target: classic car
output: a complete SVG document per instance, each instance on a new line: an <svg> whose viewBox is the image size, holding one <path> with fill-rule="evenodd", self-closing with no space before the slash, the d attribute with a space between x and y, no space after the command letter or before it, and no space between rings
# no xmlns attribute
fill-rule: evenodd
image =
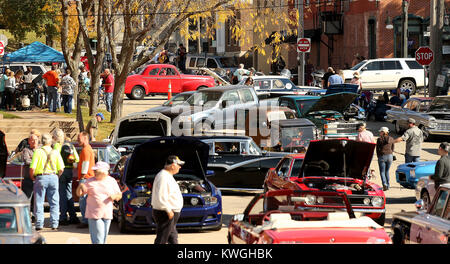
<svg viewBox="0 0 450 264"><path fill-rule="evenodd" d="M385 219L385 195L381 187L376 184L368 180L372 173L369 169L375 147L375 144L344 139L330 139L332 140L311 141L308 149L305 155L287 155L279 162L277 166L270 169L267 174L264 184L265 191L286 189L303 190L318 190L344 192L346 193L354 211L362 213L376 221L379 225L384 225ZM329 208L342 207L335 204L333 200L322 200L319 206L323 208Z"/></svg>
<svg viewBox="0 0 450 264"><path fill-rule="evenodd" d="M393 215L392 220L392 240L394 244L416 243L419 244L449 244L450 216L450 184L447 183L442 185L437 189L436 194L428 208L425 208L423 200L416 201L417 212L408 212L402 211Z"/></svg>
<svg viewBox="0 0 450 264"><path fill-rule="evenodd" d="M433 180L428 177L423 177L418 180L415 190L416 201L417 200L422 200L424 204L424 208L426 209L430 206L431 202L434 197L436 193L435 185L434 180ZM434 174L434 169L435 165L433 165L433 172L428 175Z"/></svg>
<svg viewBox="0 0 450 264"><path fill-rule="evenodd" d="M184 203L176 228L197 229L207 229L220 230L222 225L222 200L221 193L207 178L212 172L207 171L209 149L208 145L192 137L159 137L148 141L136 147L132 154L123 157L114 170L112 176L120 180L120 186L123 191L123 196L121 200L115 203L114 216L117 218L120 232L126 232L130 229L151 229L156 227L152 214L151 199L153 182L156 175L164 166L166 159L169 155L177 155L185 162L178 174L174 175L183 195Z"/></svg>
<svg viewBox="0 0 450 264"><path fill-rule="evenodd" d="M136 112L123 117L118 121L109 139L112 145L123 155L131 153L135 146L155 137L166 136L171 136L171 119L163 114L156 112Z"/></svg>
<svg viewBox="0 0 450 264"><path fill-rule="evenodd" d="M193 75L180 74L179 70L174 65L168 64L150 64L137 74L128 76L126 81L124 93L129 99L142 99L147 95L151 94L152 95L161 94L166 95L168 92L169 83L171 86L171 92L175 94L188 91L194 91L200 89L198 88L212 87L216 85L215 80L211 77L207 76Z"/></svg>
<svg viewBox="0 0 450 264"><path fill-rule="evenodd" d="M292 244L296 243L333 244L392 244L391 240L383 227L374 222L371 218L354 213L346 194L332 191L314 191L280 190L255 195L248 205L243 214L235 215L229 225L228 232L228 243L233 244ZM342 210L337 210L330 208L323 210L317 202L321 200L336 200L342 206ZM277 202L272 209L265 209L263 205L266 198Z"/></svg>
<svg viewBox="0 0 450 264"><path fill-rule="evenodd" d="M245 122L239 122L239 116L237 119L237 127L240 128L240 124L244 125L245 135L252 137L256 144L262 148L274 151L301 152L305 152L310 140L314 140L320 138L320 131L316 129L315 125L307 119L303 118L295 118L295 113L293 110L286 107L274 106L269 105L267 106L259 106L251 108L245 111Z"/></svg>
<svg viewBox="0 0 450 264"><path fill-rule="evenodd" d="M358 125L362 122L351 119L349 121L345 121L343 113L355 100L358 95L354 93L343 92L334 94L326 95L320 97L316 96L283 96L278 99L278 104L281 106L286 106L296 111L296 116L299 118L306 118L312 121L321 131L323 138L345 138L355 139L358 133L357 131Z"/></svg>
<svg viewBox="0 0 450 264"><path fill-rule="evenodd" d="M418 162L408 163L402 164L398 166L395 173L396 175L396 181L402 186L409 189L415 189L419 180L423 177L427 177L434 174L435 169L436 161L424 161L422 162Z"/></svg>
<svg viewBox="0 0 450 264"><path fill-rule="evenodd" d="M431 135L443 135L450 136L450 96L438 96L434 98L429 98L417 97L408 99L406 103L401 107L395 106L391 106L391 109L386 111L386 121L394 124L396 133L400 134L409 127L407 122L408 118L412 118L416 120L416 124L424 133L424 139L428 139Z"/></svg>
<svg viewBox="0 0 450 264"><path fill-rule="evenodd" d="M45 244L45 238L38 233L32 226L30 208L30 202L25 194L14 184L11 181L0 178L0 244Z"/></svg>
<svg viewBox="0 0 450 264"><path fill-rule="evenodd" d="M214 171L214 174L207 178L216 186L223 191L247 191L262 190L265 176L269 168L273 168L286 153L262 151L250 137L242 136L200 136L199 139L209 145L209 153L208 170Z"/></svg>

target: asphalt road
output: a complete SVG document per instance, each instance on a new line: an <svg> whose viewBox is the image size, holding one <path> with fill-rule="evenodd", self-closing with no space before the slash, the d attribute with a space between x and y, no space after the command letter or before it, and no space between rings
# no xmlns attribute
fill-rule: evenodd
<svg viewBox="0 0 450 264"><path fill-rule="evenodd" d="M227 243L227 225L234 214L242 213L248 203L252 199L253 194L231 194L223 194L223 211L224 223L223 227L220 231L184 232L180 232L179 237L179 242L183 244L223 244ZM391 188L385 194L387 199L386 210L386 220L385 229L390 234L390 225L393 214L402 210L410 211L414 211L415 195L413 190L403 188L395 181L395 171L398 165L404 163L404 156L405 144L402 142L395 145L397 161L394 161L390 169L390 180ZM53 231L49 228L44 228L41 233L49 244L59 244L72 243L91 244L88 229L78 229L73 225L70 226L61 226L58 231ZM151 232L138 232L126 234L121 234L118 230L117 223L112 222L107 243L112 244L152 244L155 238L155 234ZM124 115L135 112L145 110L149 108L160 104L164 101L164 97L148 97L143 100L135 100L124 99ZM437 149L440 142L438 139L432 142L425 142L422 146L422 151L421 160L438 160ZM367 122L368 129L376 136L378 135L378 129L383 126L387 126L391 131L395 131L393 125L385 122ZM371 169L374 169L377 176L371 181L381 186L381 183L376 154L371 162ZM46 212L46 225L48 225L49 218L49 214ZM391 133L394 138L399 137L393 132Z"/></svg>

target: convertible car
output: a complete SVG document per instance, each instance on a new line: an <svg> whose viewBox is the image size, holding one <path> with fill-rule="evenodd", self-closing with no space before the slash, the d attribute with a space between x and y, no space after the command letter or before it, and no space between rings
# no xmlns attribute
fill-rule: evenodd
<svg viewBox="0 0 450 264"><path fill-rule="evenodd" d="M177 228L194 229L205 229L220 230L222 225L222 200L221 193L206 177L214 172L207 171L208 155L209 149L208 145L192 137L160 137L148 141L136 147L131 155L122 157L111 175L120 181L119 185L123 191L123 196L121 200L115 203L114 216L118 219L119 229L122 234L132 228L137 229L152 229L156 227L152 214L151 199L153 182L156 175L164 166L166 158L170 155L177 155L185 162L179 173L174 176L183 195L184 203L177 226Z"/></svg>
<svg viewBox="0 0 450 264"><path fill-rule="evenodd" d="M304 243L327 244L392 244L391 240L384 228L368 217L355 213L352 209L347 195L342 192L320 191L279 190L256 195L248 205L243 214L235 215L229 225L228 232L228 242L234 244L283 244ZM322 209L316 200L336 200L342 206L342 210L337 210L330 208ZM271 209L264 208L263 203L268 199L276 201Z"/></svg>
<svg viewBox="0 0 450 264"><path fill-rule="evenodd" d="M311 141L308 149L305 155L287 155L280 161L276 167L270 169L267 174L264 184L265 191L280 190L285 189L300 190L333 191L346 193L351 204L353 210L364 214L375 220L379 225L384 225L385 219L385 195L381 187L369 181L372 172L369 169L375 146L376 144L343 139L332 139L334 140ZM316 201L318 206L325 209L332 208L340 208L344 207L333 200L322 199ZM270 206L270 201L266 206Z"/></svg>

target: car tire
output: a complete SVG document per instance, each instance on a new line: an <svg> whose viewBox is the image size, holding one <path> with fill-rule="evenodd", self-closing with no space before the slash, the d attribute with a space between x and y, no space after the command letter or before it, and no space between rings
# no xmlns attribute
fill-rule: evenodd
<svg viewBox="0 0 450 264"><path fill-rule="evenodd" d="M407 79L402 80L399 84L399 87L402 88L406 88L410 90L412 95L414 95L416 92L416 85L413 80Z"/></svg>
<svg viewBox="0 0 450 264"><path fill-rule="evenodd" d="M421 199L422 200L423 200L425 208L423 209L427 210L430 205L431 201L430 200L430 196L428 192L429 191L423 190L420 197Z"/></svg>
<svg viewBox="0 0 450 264"><path fill-rule="evenodd" d="M124 208L122 200L119 205L118 215L117 220L118 218L118 226L120 233L127 233L128 231L127 227L126 226L126 222L124 212Z"/></svg>
<svg viewBox="0 0 450 264"><path fill-rule="evenodd" d="M382 213L380 217L376 219L373 220L378 224L383 227L385 223L385 213Z"/></svg>
<svg viewBox="0 0 450 264"><path fill-rule="evenodd" d="M131 97L130 99L136 100L140 100L144 99L145 95L145 89L141 86L137 86L139 85L135 86L134 86L131 91Z"/></svg>

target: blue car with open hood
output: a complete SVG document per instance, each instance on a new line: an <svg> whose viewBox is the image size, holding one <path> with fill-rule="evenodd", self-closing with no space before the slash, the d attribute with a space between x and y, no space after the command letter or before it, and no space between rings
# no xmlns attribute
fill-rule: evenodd
<svg viewBox="0 0 450 264"><path fill-rule="evenodd" d="M156 225L152 217L151 197L152 193L152 185L156 175L164 166L168 155L176 155L185 162L178 174L174 175L183 195L184 203L176 229L206 229L219 230L222 225L222 199L221 192L206 177L212 175L213 171L207 171L209 152L209 145L193 137L158 137L135 147L133 153L127 156L123 156L114 169L113 176L120 181L120 185L123 191L123 198L115 204L114 214L118 221L120 232L125 232L131 229L154 229Z"/></svg>

